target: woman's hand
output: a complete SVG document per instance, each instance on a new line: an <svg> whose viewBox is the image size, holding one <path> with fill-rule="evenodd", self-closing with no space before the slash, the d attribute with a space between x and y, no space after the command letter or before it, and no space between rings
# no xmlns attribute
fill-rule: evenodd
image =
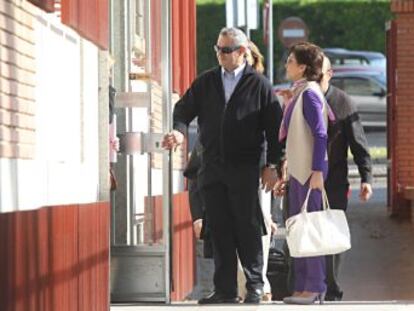
<svg viewBox="0 0 414 311"><path fill-rule="evenodd" d="M283 99L283 103L287 103L293 96L293 92L289 89L285 89L281 90L275 91L277 92L275 93Z"/></svg>
<svg viewBox="0 0 414 311"><path fill-rule="evenodd" d="M272 235L275 235L278 229L277 224L271 220L270 227Z"/></svg>
<svg viewBox="0 0 414 311"><path fill-rule="evenodd" d="M283 197L286 193L287 180L281 180L277 182L273 190L273 195L276 197Z"/></svg>
<svg viewBox="0 0 414 311"><path fill-rule="evenodd" d="M310 185L309 185L311 189L318 189L322 191L324 187L324 183L322 171L313 171L310 180Z"/></svg>
<svg viewBox="0 0 414 311"><path fill-rule="evenodd" d="M193 227L195 234L196 238L199 239L201 238L202 224L202 219L198 219L193 223Z"/></svg>

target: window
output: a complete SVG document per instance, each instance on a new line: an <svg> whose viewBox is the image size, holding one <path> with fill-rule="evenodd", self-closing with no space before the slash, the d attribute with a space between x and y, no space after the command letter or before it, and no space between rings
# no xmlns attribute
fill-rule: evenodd
<svg viewBox="0 0 414 311"><path fill-rule="evenodd" d="M343 79L339 78L335 78L335 77L331 80L331 84L338 88L343 90L344 89L343 84Z"/></svg>
<svg viewBox="0 0 414 311"><path fill-rule="evenodd" d="M342 56L344 57L338 56L331 56L331 59L330 57L333 66L344 66L342 65L351 66L364 66L369 65L369 64L368 60L362 57L348 56Z"/></svg>
<svg viewBox="0 0 414 311"><path fill-rule="evenodd" d="M372 96L375 94L381 93L381 87L377 84L371 80L366 78L344 78L343 81L343 90L350 95L367 96Z"/></svg>

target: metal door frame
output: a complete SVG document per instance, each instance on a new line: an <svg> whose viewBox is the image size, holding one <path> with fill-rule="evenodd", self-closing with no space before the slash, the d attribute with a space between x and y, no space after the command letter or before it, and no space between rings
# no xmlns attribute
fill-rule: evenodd
<svg viewBox="0 0 414 311"><path fill-rule="evenodd" d="M116 302L160 302L171 303L172 268L171 257L172 241L171 230L172 216L171 218L172 205L172 152L162 152L162 177L163 191L162 195L163 227L163 245L134 245L135 209L136 203L133 155L128 155L127 163L128 213L128 236L126 245L111 245L111 301ZM163 133L171 131L172 64L171 49L171 6L170 1L161 0L161 58L162 116L162 129ZM126 13L124 19L125 61L124 65L126 70L124 77L126 81L124 91L128 93L132 91L128 76L131 71L131 55L134 30L134 6L135 0L124 0L123 4ZM146 42L147 72L151 72L151 28L151 0L145 0L146 6L145 12ZM152 180L151 153L148 155L148 197L152 197ZM132 108L126 108L126 131L132 131ZM157 288L152 292L140 292L140 289L149 287L147 280L154 283L152 289ZM151 116L151 106L149 102L147 115ZM147 135L153 134L149 130ZM113 13L111 1L111 12Z"/></svg>

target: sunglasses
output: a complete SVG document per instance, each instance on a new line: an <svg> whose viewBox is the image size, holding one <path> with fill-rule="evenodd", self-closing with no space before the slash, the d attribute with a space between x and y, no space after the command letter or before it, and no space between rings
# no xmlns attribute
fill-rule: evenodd
<svg viewBox="0 0 414 311"><path fill-rule="evenodd" d="M214 49L216 53L219 53L230 54L237 50L241 48L241 46L227 46L221 47L217 45L214 45Z"/></svg>

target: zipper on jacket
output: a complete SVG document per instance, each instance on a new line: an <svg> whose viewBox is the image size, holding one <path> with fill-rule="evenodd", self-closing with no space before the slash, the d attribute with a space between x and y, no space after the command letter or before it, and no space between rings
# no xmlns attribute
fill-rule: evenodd
<svg viewBox="0 0 414 311"><path fill-rule="evenodd" d="M224 143L224 122L227 109L229 102L230 104L230 99L225 105L223 109L221 117L220 134L220 160L223 164L225 162Z"/></svg>
<svg viewBox="0 0 414 311"><path fill-rule="evenodd" d="M221 81L222 88L222 92L224 101L224 108L221 116L220 137L220 152L221 162L225 163L224 143L224 132L223 130L225 117L227 109L227 108L231 102L232 98L233 98L235 93L236 93L243 83L244 81L250 75L243 72L243 74L232 93L227 103L226 104L225 97L224 87Z"/></svg>

